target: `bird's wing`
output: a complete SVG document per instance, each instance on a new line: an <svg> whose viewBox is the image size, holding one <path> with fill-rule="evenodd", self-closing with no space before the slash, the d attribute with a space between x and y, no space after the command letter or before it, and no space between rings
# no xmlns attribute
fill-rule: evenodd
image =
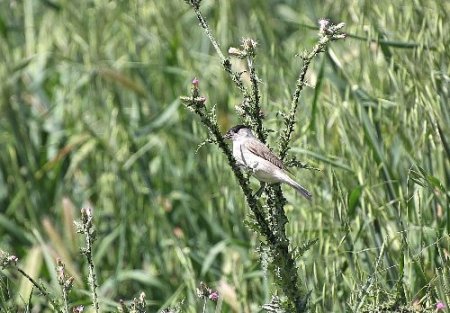
<svg viewBox="0 0 450 313"><path fill-rule="evenodd" d="M244 143L244 144L247 149L254 154L270 162L275 165L281 169L285 169L285 167L282 161L266 146L261 142L257 140L249 140Z"/></svg>

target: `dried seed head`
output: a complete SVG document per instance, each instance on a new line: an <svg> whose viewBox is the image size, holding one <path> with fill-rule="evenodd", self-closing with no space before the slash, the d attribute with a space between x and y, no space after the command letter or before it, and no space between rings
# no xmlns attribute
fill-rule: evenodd
<svg viewBox="0 0 450 313"><path fill-rule="evenodd" d="M93 213L93 209L90 207L85 207L81 209L81 215L83 223L87 224L85 223L91 222Z"/></svg>
<svg viewBox="0 0 450 313"><path fill-rule="evenodd" d="M256 54L256 48L258 44L256 41L250 38L244 38L242 41L242 47L246 54L251 56L255 56Z"/></svg>

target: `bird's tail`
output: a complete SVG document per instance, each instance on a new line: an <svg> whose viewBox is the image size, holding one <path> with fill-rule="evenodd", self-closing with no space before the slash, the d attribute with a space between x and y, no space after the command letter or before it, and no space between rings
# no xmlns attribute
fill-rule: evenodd
<svg viewBox="0 0 450 313"><path fill-rule="evenodd" d="M291 187L292 187L300 194L307 199L310 200L312 199L312 194L305 188L293 180L291 178L288 183Z"/></svg>

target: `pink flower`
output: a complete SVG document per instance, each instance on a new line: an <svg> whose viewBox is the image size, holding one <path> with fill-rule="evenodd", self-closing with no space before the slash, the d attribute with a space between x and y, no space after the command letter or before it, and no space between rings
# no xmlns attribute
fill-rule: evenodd
<svg viewBox="0 0 450 313"><path fill-rule="evenodd" d="M16 264L18 261L18 257L14 256L16 255L12 255L8 257L7 260L8 262Z"/></svg>
<svg viewBox="0 0 450 313"><path fill-rule="evenodd" d="M84 306L80 305L78 306L73 308L73 312L76 313L82 313L84 310Z"/></svg>
<svg viewBox="0 0 450 313"><path fill-rule="evenodd" d="M319 19L319 24L320 28L319 29L319 33L322 35L324 35L330 23L330 21L326 19L321 19L320 21Z"/></svg>
<svg viewBox="0 0 450 313"><path fill-rule="evenodd" d="M436 309L437 311L444 310L446 306L445 305L442 301L438 301L436 304Z"/></svg>
<svg viewBox="0 0 450 313"><path fill-rule="evenodd" d="M324 28L326 27L330 24L329 20L325 19L320 19L319 22L320 28Z"/></svg>
<svg viewBox="0 0 450 313"><path fill-rule="evenodd" d="M208 297L211 301L217 301L219 297L219 293L216 291L214 291L210 293Z"/></svg>
<svg viewBox="0 0 450 313"><path fill-rule="evenodd" d="M198 88L199 82L200 81L196 78L195 78L192 80L192 84L195 85L193 86Z"/></svg>

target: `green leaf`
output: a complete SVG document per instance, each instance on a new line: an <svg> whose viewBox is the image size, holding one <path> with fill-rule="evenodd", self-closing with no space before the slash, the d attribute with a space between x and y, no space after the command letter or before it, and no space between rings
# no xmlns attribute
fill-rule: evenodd
<svg viewBox="0 0 450 313"><path fill-rule="evenodd" d="M210 268L212 264L216 258L218 254L222 252L228 245L228 240L224 240L218 243L210 249L202 265L201 273L200 276L204 276L204 275Z"/></svg>
<svg viewBox="0 0 450 313"><path fill-rule="evenodd" d="M357 205L359 204L359 200L362 192L363 187L361 186L359 186L355 188L349 193L348 200L348 215L350 219L353 219L355 215Z"/></svg>
<svg viewBox="0 0 450 313"><path fill-rule="evenodd" d="M435 188L437 188L441 191L444 192L445 190L443 185L440 181L439 179L434 176L430 175L427 175L426 178L427 180L430 184L432 186Z"/></svg>

